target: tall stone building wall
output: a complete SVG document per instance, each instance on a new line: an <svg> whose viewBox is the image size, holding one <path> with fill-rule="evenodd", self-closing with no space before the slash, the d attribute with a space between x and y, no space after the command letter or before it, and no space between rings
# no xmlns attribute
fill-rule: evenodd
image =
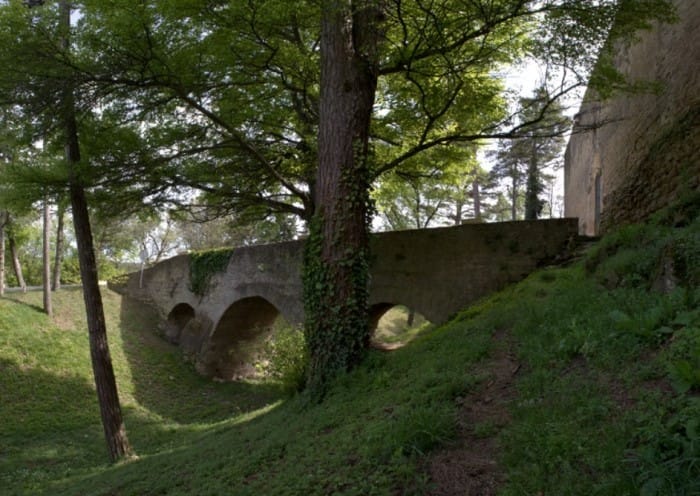
<svg viewBox="0 0 700 496"><path fill-rule="evenodd" d="M578 217L580 232L591 235L603 232L610 227L640 220L666 205L687 189L700 189L700 5L697 0L675 0L679 21L674 24L663 24L641 34L639 42L619 48L615 60L618 68L630 81L654 81L660 84L659 92L621 95L600 102L592 90L586 94L565 156L565 213L567 217Z"/></svg>

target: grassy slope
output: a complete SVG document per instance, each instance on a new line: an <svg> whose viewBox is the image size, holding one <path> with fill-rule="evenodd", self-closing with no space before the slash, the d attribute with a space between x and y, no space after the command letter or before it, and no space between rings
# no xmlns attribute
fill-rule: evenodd
<svg viewBox="0 0 700 496"><path fill-rule="evenodd" d="M362 367L341 379L322 405L307 405L303 396L284 401L275 386L260 384L218 384L205 381L179 359L176 351L152 336L153 318L107 291L106 298L111 343L129 434L140 458L113 466L107 465L90 376L84 323L70 320L80 309L79 293L59 292L59 327L36 312L40 294L0 300L0 484L2 494L217 495L395 494L397 487L406 493L426 494L431 482L417 467L430 452L453 441L458 408L465 397L490 377L480 364L496 346L490 337L497 331L509 330L523 366L516 376L518 396L511 406L512 423L482 432L499 437L507 480L502 494L651 495L700 494L699 378L700 356L700 292L681 288L666 294L647 290L662 253L674 253L690 286L697 287L700 262L700 220L683 229L655 227L631 228L603 242L582 266L546 270L460 314L452 322L392 353L372 352Z"/></svg>

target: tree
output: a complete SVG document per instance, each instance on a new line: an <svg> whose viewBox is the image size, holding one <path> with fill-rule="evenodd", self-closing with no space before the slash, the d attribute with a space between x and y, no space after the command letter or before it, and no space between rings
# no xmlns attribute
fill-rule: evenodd
<svg viewBox="0 0 700 496"><path fill-rule="evenodd" d="M385 224L391 229L424 228L434 225L461 224L468 216L479 217L479 205L474 205L475 182L478 184L480 174L473 147L455 147L431 150L409 161L400 168L386 173L377 183L373 195L378 212ZM477 202L481 199L477 192Z"/></svg>
<svg viewBox="0 0 700 496"><path fill-rule="evenodd" d="M57 214L55 248L55 254L53 270L52 285L51 287L52 291L57 291L61 286L61 282L62 266L64 258L64 244L65 240L64 231L64 222L66 211L66 204L59 196L57 203Z"/></svg>
<svg viewBox="0 0 700 496"><path fill-rule="evenodd" d="M112 462L131 455L131 449L124 426L114 373L108 346L107 333L98 277L85 189L79 170L81 160L74 100L74 87L67 81L62 93L60 102L66 160L69 170L69 192L74 228L77 244L89 336L92 366L105 436ZM62 48L67 52L70 47L70 23L71 7L67 0L59 0L59 23Z"/></svg>
<svg viewBox="0 0 700 496"><path fill-rule="evenodd" d="M515 140L501 140L496 152L491 154L497 162L492 171L492 177L502 180L506 179L511 183L507 186L511 202L511 220L517 220L521 197L524 201L524 219L531 220L539 218L546 202L541 198L551 177L545 170L558 168L565 142L564 134L570 127L570 120L564 115L562 103L556 101L552 101L545 87L541 86L535 90L533 96L519 99L517 114L520 120L527 123L539 118L534 123L523 125L521 129L522 138Z"/></svg>
<svg viewBox="0 0 700 496"><path fill-rule="evenodd" d="M5 236L8 246L16 285L25 293L27 290L27 285L25 281L24 274L19 255L21 246L25 245L30 237L31 229L23 224L32 222L32 216L22 211L22 215L17 215L17 211L12 212L6 210Z"/></svg>
<svg viewBox="0 0 700 496"><path fill-rule="evenodd" d="M50 231L51 219L49 202L47 198L44 198L42 212L43 237L42 242L42 262L43 267L42 274L43 296L43 305L44 311L47 315L52 316L53 312L51 293L50 245Z"/></svg>
<svg viewBox="0 0 700 496"><path fill-rule="evenodd" d="M136 161L125 155L127 166L96 169L104 192L111 183L116 194L163 199L171 188L195 188L205 193L209 204L238 213L261 206L313 220L305 282L319 287L334 286L316 303L313 288L307 288L308 333L313 342L311 384L322 385L339 370L350 368L363 355L366 284L368 187L377 178L429 150L478 142L486 138L523 138L521 129L542 119L542 114L516 125L504 112L503 88L494 73L520 56L535 56L560 69L550 92L552 100L583 84L617 16L616 35L628 36L655 16L668 16L668 1L631 2L574 0L435 1L429 4L412 0L388 2L336 1L299 1L292 15L283 0L239 2L145 2L84 0L75 39L81 55L57 58L73 74L72 86L85 92L84 105L99 100L101 116L121 123L146 122L134 133L144 144L148 160ZM348 320L335 331L333 321ZM328 349L320 344L335 340Z"/></svg>
<svg viewBox="0 0 700 496"><path fill-rule="evenodd" d="M453 103L470 101L463 91L466 81L458 67L465 63L452 56L462 53L452 47L469 47L473 41L481 46L470 54L482 60L497 61L499 51L488 41L497 40L499 50L522 42L512 32L523 27L519 20L540 21L544 29L533 36L535 47L552 63L570 67L572 51L575 63L590 61L596 41L602 43L619 10L617 3L563 2L474 2L479 8L468 14L441 17L434 9L458 6L448 1L432 4L429 12L419 3L413 6L423 15L420 29L414 32L406 21L402 2L396 2L396 28L400 30L398 49L388 56L389 64L381 67L380 42L389 31L384 24L387 12L381 2L326 1L322 2L321 71L321 98L319 128L319 168L317 176L316 215L308 244L305 272L305 292L306 330L311 356L309 384L313 390L323 390L323 384L339 371L346 370L358 362L368 341L367 322L367 290L368 244L367 239L369 131L379 74L401 73L419 89L418 117L426 116L425 125L416 143L398 157L402 161L420 152L447 142L474 142L478 137L451 128L459 123L450 119L442 123L440 118L448 113ZM505 136L516 137L521 130L542 121L550 99L532 119L525 118ZM633 20L645 23L653 2L647 2ZM624 16L617 16L616 33L625 32L629 25L621 26ZM430 78L422 79L411 65L421 65ZM626 15L635 5L629 1L621 7ZM438 74L442 75L439 84L430 83ZM446 130L439 130L439 124L448 125ZM449 116L458 119L461 115L457 112Z"/></svg>
<svg viewBox="0 0 700 496"><path fill-rule="evenodd" d="M5 286L5 253L6 255L5 246L5 226L7 222L8 215L6 211L0 211L0 296L4 296Z"/></svg>
<svg viewBox="0 0 700 496"><path fill-rule="evenodd" d="M378 76L379 46L384 15L376 2L353 2L349 0L324 0L322 4L321 25L321 94L319 110L319 163L316 182L315 213L306 247L304 274L305 334L310 353L309 373L307 386L315 398L322 398L329 382L337 373L348 370L360 362L369 344L368 304L370 172L369 140L370 124Z"/></svg>
<svg viewBox="0 0 700 496"><path fill-rule="evenodd" d="M28 183L38 185L43 197L47 188L68 188L78 252L89 335L91 356L99 406L110 458L115 461L129 454L131 450L125 432L109 350L103 309L99 287L85 187L89 176L81 159L78 135L75 76L69 61L73 58L71 38L71 8L67 0L60 0L57 5L35 2L38 6L28 9L22 4L14 2L0 6L2 11L3 35L7 37L0 54L7 63L11 59L16 68L1 79L5 107L21 107L27 123L26 128L36 135L26 140L27 145L35 140L37 133L45 142L54 140L63 144L65 159L39 177L33 177Z"/></svg>
<svg viewBox="0 0 700 496"><path fill-rule="evenodd" d="M206 208L196 208L174 213L174 229L181 248L188 250L198 250L229 246L245 246L294 240L304 233L304 227L299 221L297 216L285 213L272 211L262 212L257 212L253 209L249 210L250 216L230 214L221 215Z"/></svg>

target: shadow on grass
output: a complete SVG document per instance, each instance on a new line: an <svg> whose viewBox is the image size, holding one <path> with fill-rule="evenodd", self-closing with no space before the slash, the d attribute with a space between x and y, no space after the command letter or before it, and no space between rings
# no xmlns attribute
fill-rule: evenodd
<svg viewBox="0 0 700 496"><path fill-rule="evenodd" d="M2 400L0 404L0 433L4 439L11 437L26 438L44 435L45 433L81 427L99 417L94 389L85 377L53 374L38 368L20 366L12 361L0 358L0 396Z"/></svg>
<svg viewBox="0 0 700 496"><path fill-rule="evenodd" d="M158 335L157 327L159 320L157 313L152 307L127 297L122 297L120 310L121 332L123 347L132 375L135 399L146 408L165 418L182 424L214 422L226 419L261 408L283 397L282 389L275 384L241 382L217 383L199 375L191 364L187 363L180 349L168 343Z"/></svg>
<svg viewBox="0 0 700 496"><path fill-rule="evenodd" d="M262 466L271 463L269 457L278 456L290 440L269 438L268 430L286 422L284 416L289 413L287 408L274 408L240 423L227 422L201 429L194 427L184 436L181 428L174 434L162 425L144 419L137 411L126 408L130 440L139 437L138 433L156 436L149 440L149 446L135 446L139 457L123 463L104 464L91 470L74 472L67 477L58 478L42 486L40 494L47 496L73 496L80 493L89 496L167 494L242 494L236 491L245 483L242 471L254 478ZM244 446L248 449L244 454L240 449Z"/></svg>
<svg viewBox="0 0 700 496"><path fill-rule="evenodd" d="M11 301L20 305L22 305L31 309L39 312L44 313L44 309L41 306L30 303L21 299L16 298L5 295L3 298L8 301Z"/></svg>
<svg viewBox="0 0 700 496"><path fill-rule="evenodd" d="M0 359L0 399L0 455L0 472L2 476L3 494L32 494L26 484L51 476L51 472L68 463L74 463L76 459L90 460L94 458L96 449L103 448L95 391L83 376L58 375L36 368L23 367L9 360Z"/></svg>

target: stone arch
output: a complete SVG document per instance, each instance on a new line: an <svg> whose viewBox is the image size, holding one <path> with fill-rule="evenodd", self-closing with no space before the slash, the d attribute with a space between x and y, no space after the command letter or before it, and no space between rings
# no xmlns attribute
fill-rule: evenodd
<svg viewBox="0 0 700 496"><path fill-rule="evenodd" d="M431 324L416 308L411 309L407 306L400 303L394 303L382 302L370 306L369 317L369 322L371 341L372 346L384 349L391 349L400 346L409 340L407 331L425 323ZM402 339L401 334L407 336L406 340ZM398 310L392 312L392 308Z"/></svg>
<svg viewBox="0 0 700 496"><path fill-rule="evenodd" d="M254 364L265 341L270 335L273 325L281 314L275 306L263 297L253 296L238 300L229 306L223 314L214 328L211 338L207 359L210 375L226 380L231 380L256 376Z"/></svg>
<svg viewBox="0 0 700 496"><path fill-rule="evenodd" d="M179 303L173 307L167 317L164 333L167 340L175 344L179 344L184 330L195 317L195 311L193 307L186 303Z"/></svg>
<svg viewBox="0 0 700 496"><path fill-rule="evenodd" d="M392 303L376 303L378 304L371 305L369 311L369 327L371 335L374 334L381 319L389 310L396 305Z"/></svg>

